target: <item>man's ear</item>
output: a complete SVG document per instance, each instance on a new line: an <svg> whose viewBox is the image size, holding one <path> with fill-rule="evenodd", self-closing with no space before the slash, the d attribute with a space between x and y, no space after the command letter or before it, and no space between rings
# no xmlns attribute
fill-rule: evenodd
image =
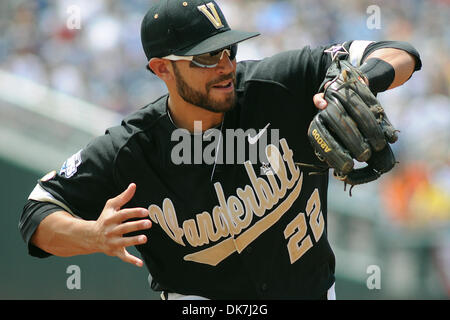
<svg viewBox="0 0 450 320"><path fill-rule="evenodd" d="M165 80L169 80L174 77L173 76L171 70L168 66L168 60L157 58L152 58L149 63L149 67L160 79Z"/></svg>

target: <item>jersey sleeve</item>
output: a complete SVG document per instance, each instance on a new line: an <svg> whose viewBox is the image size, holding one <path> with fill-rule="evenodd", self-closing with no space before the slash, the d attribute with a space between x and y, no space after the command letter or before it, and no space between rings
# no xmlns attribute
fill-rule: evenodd
<svg viewBox="0 0 450 320"><path fill-rule="evenodd" d="M19 222L19 230L21 234L23 239L28 246L28 253L32 256L40 258L44 258L52 255L35 246L31 243L31 239L37 227L41 222L45 218L49 215L55 212L60 211L64 209L57 205L52 203L46 202L41 202L32 200L28 200L25 205Z"/></svg>
<svg viewBox="0 0 450 320"><path fill-rule="evenodd" d="M334 44L312 48L308 46L298 50L285 51L257 62L251 61L242 63L243 76L242 83L248 84L254 81L277 84L283 87L296 98L300 99L311 96L318 92L320 85L325 77L326 72L331 64L332 56L329 52L339 47L345 48L347 52L352 42L350 41L342 44ZM338 54L340 59L342 54Z"/></svg>
<svg viewBox="0 0 450 320"><path fill-rule="evenodd" d="M367 49L374 41L356 40L352 40L341 43L336 43L325 46L320 46L311 50L311 57L309 63L310 68L309 70L310 78L312 82L313 90L312 94L316 94L321 86L325 78L328 69L331 65L332 61L336 59L341 60L346 60L355 66L359 67L364 57L364 55Z"/></svg>
<svg viewBox="0 0 450 320"><path fill-rule="evenodd" d="M30 244L30 239L42 220L53 212L60 211L66 211L75 217L87 220L96 220L104 207L107 200L116 196L121 192L117 192L114 174L114 163L117 149L110 134L107 133L103 136L96 138L84 148L67 159L58 172L54 171L41 178L29 196L28 201L25 205L19 223L19 230L24 240L28 245L29 253L34 256L45 257L46 253Z"/></svg>
<svg viewBox="0 0 450 320"><path fill-rule="evenodd" d="M116 191L114 175L114 164L116 153L112 138L109 133L95 139L83 149L74 154L66 160L58 172L39 180L35 188L28 198L31 200L53 203L61 207L68 212L75 216L88 220L96 220L104 206L106 201L116 195Z"/></svg>
<svg viewBox="0 0 450 320"><path fill-rule="evenodd" d="M390 41L379 42L363 40L351 40L340 43L334 43L327 45L312 48L308 46L302 49L283 52L259 61L250 61L242 63L242 71L243 78L241 83L248 84L254 81L277 84L282 86L297 99L308 98L317 93L324 79L333 59L347 60L355 66L359 67L368 54L381 47L405 47L405 45L399 46L400 42Z"/></svg>

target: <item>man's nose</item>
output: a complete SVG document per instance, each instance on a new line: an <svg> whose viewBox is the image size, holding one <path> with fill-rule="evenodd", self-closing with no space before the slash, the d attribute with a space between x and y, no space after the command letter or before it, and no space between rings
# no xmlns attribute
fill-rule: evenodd
<svg viewBox="0 0 450 320"><path fill-rule="evenodd" d="M225 51L222 58L219 62L216 68L219 73L222 74L227 74L233 71L234 71L235 65L229 56Z"/></svg>

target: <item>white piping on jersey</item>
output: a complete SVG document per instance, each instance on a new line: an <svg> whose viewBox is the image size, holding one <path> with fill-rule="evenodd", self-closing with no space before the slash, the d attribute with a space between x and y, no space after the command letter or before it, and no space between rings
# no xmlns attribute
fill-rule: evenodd
<svg viewBox="0 0 450 320"><path fill-rule="evenodd" d="M81 218L74 214L70 208L60 201L56 199L48 192L38 184L37 184L31 193L28 198L29 200L33 200L41 202L46 202L54 204L60 207L64 210L71 214L73 216L77 218Z"/></svg>
<svg viewBox="0 0 450 320"><path fill-rule="evenodd" d="M370 44L376 42L374 41L356 40L355 39L350 46L349 51L349 59L350 63L356 67L358 67L361 65L361 61L363 56L366 49Z"/></svg>

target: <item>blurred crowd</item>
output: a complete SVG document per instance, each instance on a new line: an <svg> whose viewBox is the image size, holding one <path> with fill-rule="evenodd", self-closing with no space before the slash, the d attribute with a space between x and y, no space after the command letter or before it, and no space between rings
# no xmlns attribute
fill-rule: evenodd
<svg viewBox="0 0 450 320"><path fill-rule="evenodd" d="M411 42L422 55L423 70L417 73L407 85L379 96L394 125L401 130L400 139L393 147L402 165L380 181L383 203L393 219L401 223L423 224L450 221L450 61L448 53L450 49L450 4L448 0L374 0L370 1L352 0L218 0L232 28L262 32L262 36L242 44L239 49L238 60L262 58L284 50L300 48L306 45L315 46L355 39L368 40L401 40ZM0 2L0 69L29 79L119 113L126 114L143 106L166 92L162 82L144 68L147 62L140 43L140 24L149 4L158 0L129 0L125 1L89 0L9 0Z"/></svg>

